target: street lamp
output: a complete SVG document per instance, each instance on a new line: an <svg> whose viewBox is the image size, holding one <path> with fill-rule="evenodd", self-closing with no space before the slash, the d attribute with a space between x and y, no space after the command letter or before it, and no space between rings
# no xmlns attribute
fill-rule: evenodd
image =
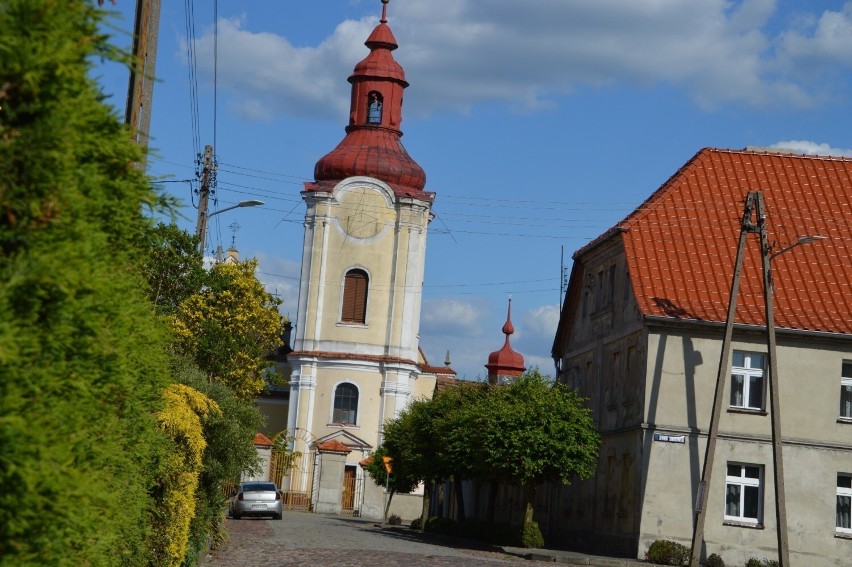
<svg viewBox="0 0 852 567"><path fill-rule="evenodd" d="M770 263L772 259L798 246L815 242L827 238L823 236L800 236L797 241L773 253L767 239L762 192L750 192L747 196L741 223L741 229L728 305L728 309L706 448L701 478L697 488L696 503L696 516L693 530L690 554L690 567L698 567L704 536L704 527L707 509L706 500L709 493L724 392L725 378L729 371L729 356L735 319L739 283L745 251L746 240L748 233L758 233L760 239L767 338L767 356L769 379L770 401L777 536L779 560L780 567L790 567L788 542L780 417L780 402L777 366L772 277Z"/></svg>
<svg viewBox="0 0 852 567"><path fill-rule="evenodd" d="M197 231L197 235L200 239L199 248L200 253L203 255L206 243L207 222L210 217L238 208L258 206L266 204L262 201L256 200L245 200L231 206L223 208L208 214L200 214Z"/></svg>
<svg viewBox="0 0 852 567"><path fill-rule="evenodd" d="M790 250L801 245L814 243L818 241L827 239L828 237L820 235L806 235L804 236L800 236L797 241L787 246L776 252L769 255L769 260L771 260L778 256L785 253Z"/></svg>

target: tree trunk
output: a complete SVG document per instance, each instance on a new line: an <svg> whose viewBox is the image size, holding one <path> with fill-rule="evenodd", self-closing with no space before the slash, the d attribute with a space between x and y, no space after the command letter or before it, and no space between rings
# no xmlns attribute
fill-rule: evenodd
<svg viewBox="0 0 852 567"><path fill-rule="evenodd" d="M384 514L384 518L383 522L387 524L388 514L388 513L393 496L395 493L395 489L390 489L390 490L387 502L385 507Z"/></svg>
<svg viewBox="0 0 852 567"><path fill-rule="evenodd" d="M431 504L431 494L433 485L432 481L426 480L424 483L424 491L420 527L420 532L425 531L425 525L429 516Z"/></svg>
<svg viewBox="0 0 852 567"><path fill-rule="evenodd" d="M525 487L525 505L524 524L527 524L533 521L536 487L534 483L530 482Z"/></svg>
<svg viewBox="0 0 852 567"><path fill-rule="evenodd" d="M462 480L458 477L454 477L454 484L456 496L457 510L457 521L464 522L466 518L462 485Z"/></svg>

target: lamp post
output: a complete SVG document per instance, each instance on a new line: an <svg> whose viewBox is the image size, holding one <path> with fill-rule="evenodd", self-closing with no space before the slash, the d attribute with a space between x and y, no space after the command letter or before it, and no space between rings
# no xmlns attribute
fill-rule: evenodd
<svg viewBox="0 0 852 567"><path fill-rule="evenodd" d="M800 236L796 242L773 253L767 239L762 192L750 192L746 198L730 296L710 424L701 479L697 490L696 505L696 518L693 531L690 555L690 567L698 567L703 542L707 506L706 501L710 485L725 385L725 377L730 370L728 366L740 278L745 249L747 233L758 233L760 238L767 337L767 353L770 390L770 401L777 536L780 567L790 567L784 487L783 462L780 417L780 398L777 366L771 260L795 247L825 239L825 236ZM751 221L754 213L757 222Z"/></svg>
<svg viewBox="0 0 852 567"><path fill-rule="evenodd" d="M199 251L203 256L206 243L207 222L209 218L222 213L238 208L258 206L266 204L262 201L256 200L246 200L240 202L235 205L223 208L208 214L203 213L199 215L199 220L196 235L200 238L199 247Z"/></svg>

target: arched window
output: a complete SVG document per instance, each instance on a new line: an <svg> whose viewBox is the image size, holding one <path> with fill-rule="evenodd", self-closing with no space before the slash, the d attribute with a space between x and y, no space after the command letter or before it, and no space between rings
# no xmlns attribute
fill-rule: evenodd
<svg viewBox="0 0 852 567"><path fill-rule="evenodd" d="M367 124L381 124L382 120L382 114L383 98L381 94L376 91L371 91L368 95L368 103Z"/></svg>
<svg viewBox="0 0 852 567"><path fill-rule="evenodd" d="M358 389L352 383L342 383L335 388L334 404L332 422L342 424L353 425L357 424L358 397Z"/></svg>
<svg viewBox="0 0 852 567"><path fill-rule="evenodd" d="M348 271L345 277L341 315L341 321L347 323L352 323L365 324L366 320L366 314L367 296L369 280L367 273L363 270L359 269L353 269Z"/></svg>

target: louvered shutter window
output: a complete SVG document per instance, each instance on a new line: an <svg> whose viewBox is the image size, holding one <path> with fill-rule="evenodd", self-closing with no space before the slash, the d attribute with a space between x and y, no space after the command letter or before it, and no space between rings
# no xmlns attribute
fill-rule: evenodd
<svg viewBox="0 0 852 567"><path fill-rule="evenodd" d="M358 269L352 269L345 275L341 318L341 322L365 324L366 320L367 291L369 282L368 277L365 271Z"/></svg>

